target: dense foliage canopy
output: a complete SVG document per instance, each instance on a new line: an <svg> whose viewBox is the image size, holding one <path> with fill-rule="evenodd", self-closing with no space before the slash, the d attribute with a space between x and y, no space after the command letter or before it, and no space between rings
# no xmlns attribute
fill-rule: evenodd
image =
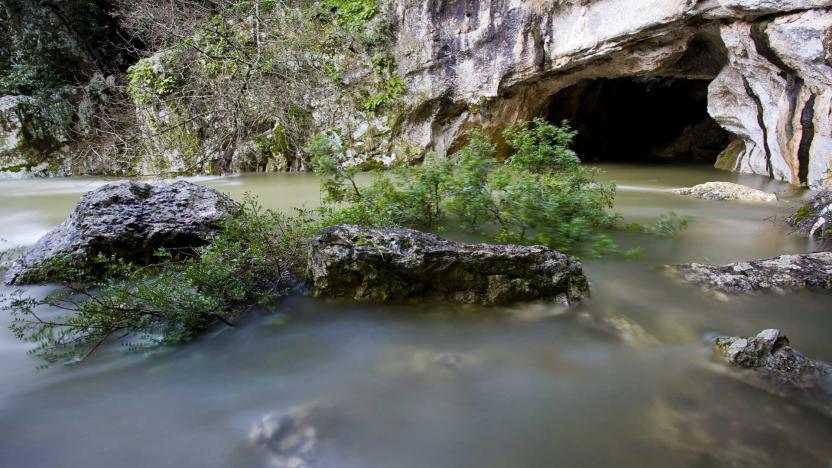
<svg viewBox="0 0 832 468"><path fill-rule="evenodd" d="M558 127L540 118L519 123L503 132L511 151L506 161L497 161L495 147L481 130L469 133L467 145L449 158L441 160L430 158L421 166L400 168L391 175L386 172L377 172L369 186L361 187L356 180L357 169L344 166L345 154L325 136L317 137L308 149L318 172L327 201L347 205L332 208L332 221L374 225L397 225L427 228L445 228L458 226L470 231L483 234L501 243L543 244L564 251L581 251L598 256L616 248L604 231L614 226L618 216L606 210L612 208L615 192L615 184L598 180L598 170L583 166L571 147L575 134L566 122Z"/></svg>

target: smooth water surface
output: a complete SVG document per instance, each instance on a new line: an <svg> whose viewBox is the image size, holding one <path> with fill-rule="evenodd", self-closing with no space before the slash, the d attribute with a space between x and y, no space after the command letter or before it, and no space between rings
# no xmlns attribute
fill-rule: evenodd
<svg viewBox="0 0 832 468"><path fill-rule="evenodd" d="M724 301L671 282L657 268L664 264L693 261L725 262L809 251L807 239L791 235L777 220L803 195L791 187L754 176L739 176L702 167L605 165L606 177L620 183L616 209L629 221L647 222L672 209L695 220L688 230L669 240L628 233L616 234L622 247L642 247L643 255L635 260L615 257L584 260L593 298L570 310L543 304L488 308L441 305L403 306L360 305L300 297L287 298L271 310L250 314L236 328L219 328L196 342L177 348L135 355L109 349L82 365L35 371L37 364L5 328L9 317L0 320L0 467L268 467L276 452L252 447L248 435L265 414L311 407L308 425L314 428L313 467L780 466L828 466L832 459L832 422L794 404L746 386L713 361L706 340L717 334L752 335L765 328L781 328L806 355L832 362L832 296L827 292L805 292L786 297L768 295ZM69 179L0 181L0 234L7 246L28 245L65 218L82 193L107 181L77 178ZM316 178L308 175L273 174L194 179L239 198L251 191L267 206L284 210L320 203ZM785 201L774 204L708 202L672 195L665 190L713 180L732 180L779 193Z"/></svg>

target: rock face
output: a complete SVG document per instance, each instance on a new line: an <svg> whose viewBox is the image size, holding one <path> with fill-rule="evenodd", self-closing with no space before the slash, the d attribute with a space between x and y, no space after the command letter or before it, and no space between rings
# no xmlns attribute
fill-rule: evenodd
<svg viewBox="0 0 832 468"><path fill-rule="evenodd" d="M34 99L27 96L1 96L0 101L0 172L39 172L45 169L37 166L45 160L45 155L55 149L60 142L56 131L49 131L37 117L34 108Z"/></svg>
<svg viewBox="0 0 832 468"><path fill-rule="evenodd" d="M569 0L555 2L491 0L397 0L396 9L399 22L396 55L399 75L406 78L411 106L400 135L414 145L444 154L463 143L465 131L480 125L497 137L499 130L521 119L547 114L547 109L569 104L552 101L561 90L593 80L629 77L638 80L711 80L707 95L707 111L734 139L721 159L720 166L820 188L827 180L832 154L832 58L829 39L832 16L830 0L793 0L777 2L758 0Z"/></svg>
<svg viewBox="0 0 832 468"><path fill-rule="evenodd" d="M832 289L832 252L822 252L810 254L784 255L769 259L733 263L725 265L715 265L692 263L667 267L670 273L690 283L701 286L706 289L723 293L734 294L748 293L756 291L766 291L785 292L805 288L815 288Z"/></svg>
<svg viewBox="0 0 832 468"><path fill-rule="evenodd" d="M367 91L373 73L369 54L345 60L349 72L331 86L317 88L302 107L310 109L316 132L338 128L349 144L343 164L416 160L431 150L442 156L464 144L466 131L481 126L505 149L499 131L523 118L552 115L552 109L584 107L595 116L608 106L587 94L566 92L575 88L603 91L594 81L627 79L647 88L687 81L706 85L702 112L713 120L686 120L655 157L687 158L712 157L712 144L724 147L716 166L819 188L831 189L832 134L832 57L830 36L832 0L411 0L384 0L395 26L395 46L389 51L395 59L395 76L405 81L404 98L389 115L376 115L349 104L347 97ZM147 139L155 151L138 163L139 170L178 169L200 172L303 169L304 163L283 147L282 126L277 122L252 130L252 137L231 150L213 140L221 123L200 121L201 109L192 102L182 106L141 106L136 110L145 128L157 122L185 130ZM667 104L663 115L672 118L686 111L682 93ZM655 128L645 121L639 140L653 139ZM631 120L642 121L637 105L631 105ZM159 51L152 59L155 74L160 57L171 51ZM587 129L575 122L582 134L595 131L596 124ZM729 135L713 133L715 121ZM612 138L611 145L618 145L627 138ZM174 140L188 141L181 149Z"/></svg>
<svg viewBox="0 0 832 468"><path fill-rule="evenodd" d="M186 248L205 244L207 235L218 228L220 221L236 209L235 203L212 189L182 181L161 185L125 181L106 185L83 196L70 216L60 225L41 238L7 274L6 281L10 284L21 284L45 279L42 272L37 272L37 267L52 259L68 258L84 262L99 254L114 255L140 263L149 261L158 248Z"/></svg>
<svg viewBox="0 0 832 468"><path fill-rule="evenodd" d="M795 399L806 405L816 408L828 416L832 416L832 367L826 364L808 359L790 346L788 338L777 329L768 329L761 332L754 337L747 338L731 337L720 337L715 340L715 348L717 355L725 360L728 364L753 371L752 373L742 373L741 378L753 385L775 394Z"/></svg>
<svg viewBox="0 0 832 468"><path fill-rule="evenodd" d="M818 193L813 197L804 205L787 218L787 222L798 231L808 235L820 243L821 248L829 249L832 245L832 192L827 191Z"/></svg>
<svg viewBox="0 0 832 468"><path fill-rule="evenodd" d="M776 195L747 187L742 185L726 182L708 182L692 187L672 190L672 192L681 195L691 196L702 199L714 201L730 201L771 202L777 201Z"/></svg>
<svg viewBox="0 0 832 468"><path fill-rule="evenodd" d="M446 240L436 235L408 229L371 229L348 225L338 225L326 229L313 243L310 264L312 279L318 291L329 296L377 301L398 300L419 297L468 303L495 304L542 299L553 299L565 303L576 302L588 293L588 282L577 259L547 248L480 244L465 244Z"/></svg>

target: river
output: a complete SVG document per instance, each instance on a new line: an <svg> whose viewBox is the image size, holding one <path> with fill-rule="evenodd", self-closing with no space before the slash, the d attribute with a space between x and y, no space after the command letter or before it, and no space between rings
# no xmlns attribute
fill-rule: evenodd
<svg viewBox="0 0 832 468"><path fill-rule="evenodd" d="M248 437L264 415L304 406L312 408L308 420L311 459L317 467L509 467L828 466L832 458L832 423L814 413L741 383L712 359L706 340L718 334L750 336L765 328L779 328L808 356L832 362L832 295L828 292L804 292L786 297L767 295L723 301L665 279L657 266L690 261L726 262L810 251L810 244L775 221L805 195L794 188L756 176L739 176L705 167L602 165L606 178L619 182L616 209L629 221L647 222L670 209L694 219L689 229L668 240L624 232L615 235L621 246L643 248L640 258L585 259L592 298L572 310L538 304L496 308L448 306L355 305L304 297L289 297L269 310L247 316L236 328L222 327L185 346L132 354L109 348L81 365L36 370L37 363L7 329L9 317L0 320L0 467L259 467L274 461L267 450L254 448ZM107 182L97 178L0 180L0 236L8 246L30 244L66 217L82 193ZM317 179L308 175L272 174L193 179L239 198L249 191L266 206L283 210L319 203ZM665 190L713 180L729 180L780 193L785 201L773 204L698 201L671 194ZM603 321L636 325L630 339L620 339Z"/></svg>

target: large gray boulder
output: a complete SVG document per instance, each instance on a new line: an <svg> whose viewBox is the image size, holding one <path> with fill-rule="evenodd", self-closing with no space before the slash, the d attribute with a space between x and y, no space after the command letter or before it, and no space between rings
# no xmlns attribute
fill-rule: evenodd
<svg viewBox="0 0 832 468"><path fill-rule="evenodd" d="M147 263L158 249L190 248L206 244L208 235L218 228L223 218L237 209L237 204L215 190L183 181L159 185L126 181L106 185L84 195L70 216L60 225L41 238L5 276L8 284L23 284L51 279L56 272L44 266L53 261L67 259L84 265L100 254L119 257L138 263Z"/></svg>
<svg viewBox="0 0 832 468"><path fill-rule="evenodd" d="M788 338L777 329L767 329L750 338L733 337L720 337L715 340L715 353L728 364L747 370L738 376L754 386L778 395L796 399L801 403L819 410L828 416L832 416L832 367L824 363L807 358L791 347Z"/></svg>
<svg viewBox="0 0 832 468"><path fill-rule="evenodd" d="M579 300L588 293L588 282L577 259L547 248L510 245L466 244L447 240L437 235L409 229L373 229L347 225L338 225L326 229L313 241L309 266L315 288L323 295L373 301L398 300L419 297L465 303L496 304L543 299L571 303Z"/></svg>
<svg viewBox="0 0 832 468"><path fill-rule="evenodd" d="M785 292L806 288L815 288L832 289L832 252L819 252L821 253L786 255L768 259L732 263L724 265L715 265L696 263L685 264L666 267L670 274L692 284L701 286L705 289L722 293L737 294L764 291Z"/></svg>

